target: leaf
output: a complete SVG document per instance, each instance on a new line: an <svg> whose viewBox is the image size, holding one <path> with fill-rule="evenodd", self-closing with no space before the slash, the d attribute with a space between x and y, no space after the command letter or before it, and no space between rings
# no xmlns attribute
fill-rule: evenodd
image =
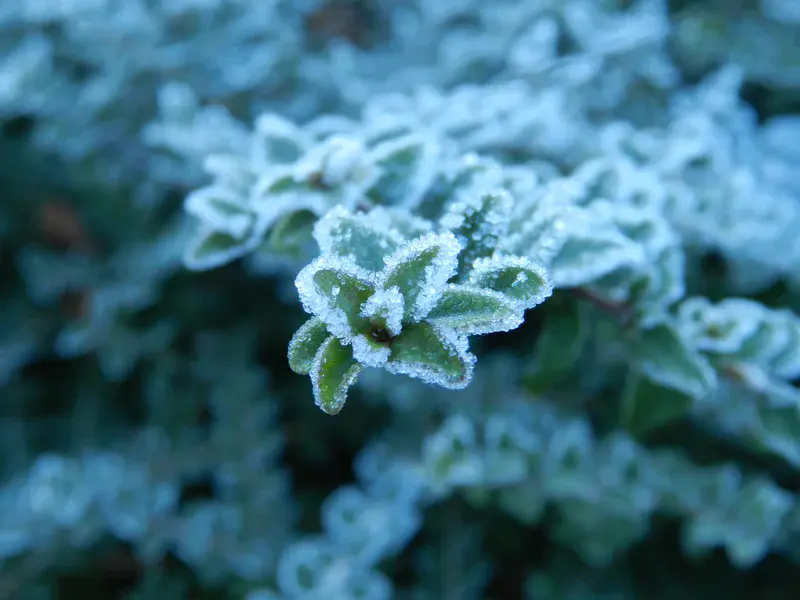
<svg viewBox="0 0 800 600"><path fill-rule="evenodd" d="M392 336L399 334L402 329L402 321L405 303L402 295L397 287L393 287L385 290L379 290L362 305L361 315L388 332Z"/></svg>
<svg viewBox="0 0 800 600"><path fill-rule="evenodd" d="M252 145L252 152L255 162L260 165L289 164L297 160L311 145L311 138L305 131L294 123L276 114L263 114L256 119Z"/></svg>
<svg viewBox="0 0 800 600"><path fill-rule="evenodd" d="M585 303L570 303L559 307L554 311L548 311L536 340L532 365L524 377L525 388L534 393L544 392L564 381L574 372L586 346L591 330Z"/></svg>
<svg viewBox="0 0 800 600"><path fill-rule="evenodd" d="M433 228L432 222L420 217L416 216L407 210L400 208L378 206L372 209L369 214L372 223L378 227L384 229L394 229L406 240L411 240L432 232Z"/></svg>
<svg viewBox="0 0 800 600"><path fill-rule="evenodd" d="M360 315L361 306L374 292L371 275L351 262L340 258L321 256L301 270L295 282L301 301L306 312L318 317L327 324L329 332L348 343L357 332L366 330L370 323Z"/></svg>
<svg viewBox="0 0 800 600"><path fill-rule="evenodd" d="M471 286L451 284L446 289L426 318L428 322L450 328L462 335L478 335L511 330L519 326L523 320L523 311L517 304L500 293Z"/></svg>
<svg viewBox="0 0 800 600"><path fill-rule="evenodd" d="M716 387L716 373L706 358L688 345L671 324L662 323L648 329L638 331L629 346L631 360L638 370L654 382L685 394L695 399L701 399Z"/></svg>
<svg viewBox="0 0 800 600"><path fill-rule="evenodd" d="M238 195L227 189L215 186L209 186L195 191L187 196L184 203L184 210L198 219L213 230L227 234L233 238L240 239L246 236L252 226L254 218L254 213Z"/></svg>
<svg viewBox="0 0 800 600"><path fill-rule="evenodd" d="M424 318L440 297L442 289L448 280L455 275L460 247L452 232L437 234L429 234L407 243L393 254L385 258L385 268L381 276L381 285L385 290L396 286L405 300L404 321L416 322Z"/></svg>
<svg viewBox="0 0 800 600"><path fill-rule="evenodd" d="M469 153L452 160L448 161L438 169L438 173L425 195L424 202L418 207L418 212L426 218L435 219L443 214L448 203L454 198L475 188L479 183L483 189L499 187L503 187L503 169L494 161L473 153Z"/></svg>
<svg viewBox="0 0 800 600"><path fill-rule="evenodd" d="M514 200L504 189L470 195L451 203L440 221L441 226L453 232L463 249L460 255L458 272L461 277L465 276L472 264L478 259L492 256L503 238L508 235L510 216Z"/></svg>
<svg viewBox="0 0 800 600"><path fill-rule="evenodd" d="M324 322L316 317L312 317L303 324L294 334L289 344L288 351L289 367L297 374L308 374L312 369L315 356L321 346L330 335Z"/></svg>
<svg viewBox="0 0 800 600"><path fill-rule="evenodd" d="M314 236L323 254L329 254L352 259L359 267L373 271L381 271L384 266L383 258L398 248L404 241L402 236L393 228L374 222L367 213L353 214L344 207L338 206L330 211L318 221L314 229Z"/></svg>
<svg viewBox="0 0 800 600"><path fill-rule="evenodd" d="M346 401L348 390L356 381L363 368L354 358L351 347L343 344L332 335L320 347L315 357L310 374L316 404L327 414L334 415L341 411Z"/></svg>
<svg viewBox="0 0 800 600"><path fill-rule="evenodd" d="M196 271L210 270L234 261L254 251L262 241L263 225L258 223L247 237L241 239L224 232L209 228L204 226L188 244L184 256L184 263L188 269Z"/></svg>
<svg viewBox="0 0 800 600"><path fill-rule="evenodd" d="M316 221L316 216L312 211L301 210L289 213L278 219L270 231L267 241L267 245L272 252L299 258L312 239L313 226Z"/></svg>
<svg viewBox="0 0 800 600"><path fill-rule="evenodd" d="M647 377L637 374L631 374L623 396L621 425L636 436L641 437L657 429L682 418L688 413L694 404L694 398L681 391L658 384Z"/></svg>
<svg viewBox="0 0 800 600"><path fill-rule="evenodd" d="M471 379L476 358L468 352L467 339L445 329L435 327L428 323L418 323L405 328L400 336L393 339L391 345L391 354L385 368L390 372L397 374L403 374L451 389L465 388Z"/></svg>
<svg viewBox="0 0 800 600"><path fill-rule="evenodd" d="M548 266L552 278L556 287L575 287L589 284L620 269L642 267L647 264L643 249L623 235L608 219L606 215L593 213L584 209L570 211L569 219L564 221L565 228L564 237Z"/></svg>
<svg viewBox="0 0 800 600"><path fill-rule="evenodd" d="M546 270L525 258L505 256L479 259L474 264L468 279L468 284L498 292L516 301L524 309L531 308L539 304L552 295L553 285Z"/></svg>
<svg viewBox="0 0 800 600"><path fill-rule="evenodd" d="M411 134L381 142L371 151L370 157L378 165L380 173L368 191L368 195L376 204L390 206L402 206L411 210L418 205L426 191L435 177L440 149L435 141L425 136L417 134Z"/></svg>

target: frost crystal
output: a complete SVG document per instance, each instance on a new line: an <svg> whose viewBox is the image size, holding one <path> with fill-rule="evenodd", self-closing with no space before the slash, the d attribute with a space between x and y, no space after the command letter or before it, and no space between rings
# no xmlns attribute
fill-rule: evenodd
<svg viewBox="0 0 800 600"><path fill-rule="evenodd" d="M449 232L439 234L428 234L406 244L396 252L384 258L385 268L379 279L380 285L385 289L396 286L405 300L404 319L415 323L424 318L437 302L447 281L455 275L458 263L458 257L461 247L453 234Z"/></svg>
<svg viewBox="0 0 800 600"><path fill-rule="evenodd" d="M553 285L547 272L544 268L533 263L526 258L497 255L489 258L478 259L474 264L468 279L469 284L499 292L518 302L523 309L531 308L543 302L553 293Z"/></svg>
<svg viewBox="0 0 800 600"><path fill-rule="evenodd" d="M360 306L372 295L374 288L372 274L344 258L323 256L316 259L299 273L295 282L301 302L307 312L320 318L327 326L330 333L345 342L349 342L357 331L366 324L360 315Z"/></svg>
<svg viewBox="0 0 800 600"><path fill-rule="evenodd" d="M405 301L400 291L399 287L395 286L388 289L380 290L376 292L362 305L361 315L366 318L377 322L384 326L392 336L396 336L400 334L402 329L402 322L404 314Z"/></svg>

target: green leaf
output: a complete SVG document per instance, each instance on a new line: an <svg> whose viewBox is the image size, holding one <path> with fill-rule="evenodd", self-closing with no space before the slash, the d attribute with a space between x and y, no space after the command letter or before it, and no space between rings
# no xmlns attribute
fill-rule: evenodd
<svg viewBox="0 0 800 600"><path fill-rule="evenodd" d="M511 330L519 326L523 320L523 312L517 303L497 292L466 285L450 284L446 289L426 318L431 323L447 327L462 335L477 335Z"/></svg>
<svg viewBox="0 0 800 600"><path fill-rule="evenodd" d="M466 339L452 332L435 327L428 323L419 323L405 327L401 335L392 339L390 356L385 368L391 373L403 374L451 389L464 388L470 381L476 358L468 352Z"/></svg>
<svg viewBox="0 0 800 600"><path fill-rule="evenodd" d="M490 258L480 259L474 263L473 268L469 275L468 283L475 286L499 292L519 303L522 308L526 309L531 308L541 303L552 294L553 285L546 270L524 258L508 256L498 256Z"/></svg>
<svg viewBox="0 0 800 600"><path fill-rule="evenodd" d="M706 358L687 344L675 327L667 323L660 323L648 329L638 331L630 342L629 349L632 362L639 371L653 381L657 383L683 393L695 399L703 399L716 385L716 373Z"/></svg>
<svg viewBox="0 0 800 600"><path fill-rule="evenodd" d="M352 259L359 267L373 271L381 271L384 266L384 256L396 250L404 241L402 236L394 229L376 221L367 213L352 214L346 208L339 206L328 212L314 227L314 236L320 247L322 254L328 254Z"/></svg>
<svg viewBox="0 0 800 600"><path fill-rule="evenodd" d="M313 226L317 219L313 212L305 210L291 212L281 217L273 226L267 240L267 245L270 251L299 258L312 239Z"/></svg>
<svg viewBox="0 0 800 600"><path fill-rule="evenodd" d="M315 356L321 346L330 336L325 323L319 318L313 317L308 320L296 331L291 340L288 349L288 356L290 368L298 374L308 374L312 369Z"/></svg>
<svg viewBox="0 0 800 600"><path fill-rule="evenodd" d="M389 289L396 286L405 300L404 321L416 322L425 317L438 299L445 284L455 274L460 246L451 232L439 234L429 234L407 243L396 252L385 259L386 266L381 276L382 289Z"/></svg>
<svg viewBox="0 0 800 600"><path fill-rule="evenodd" d="M209 186L195 191L188 195L184 203L184 210L195 217L214 230L226 233L235 238L239 239L244 238L253 225L254 213L238 195L230 190L219 186Z"/></svg>
<svg viewBox="0 0 800 600"><path fill-rule="evenodd" d="M568 303L560 306L555 310L548 311L536 340L532 365L524 377L525 388L534 393L544 392L563 382L573 374L586 346L591 330L585 303Z"/></svg>
<svg viewBox="0 0 800 600"><path fill-rule="evenodd" d="M302 303L306 312L318 317L326 323L330 333L345 341L351 340L354 335L367 329L369 325L369 321L360 315L362 304L375 292L369 273L342 259L322 256L316 259L299 273L295 283Z"/></svg>
<svg viewBox="0 0 800 600"><path fill-rule="evenodd" d="M341 411L346 401L348 390L356 381L363 368L354 358L351 347L343 344L332 335L319 348L314 360L310 374L316 404L327 414L334 415Z"/></svg>
<svg viewBox="0 0 800 600"><path fill-rule="evenodd" d="M631 373L624 392L621 419L623 426L635 436L641 437L657 429L682 418L689 412L694 403L694 398L681 391L661 385L642 375Z"/></svg>
<svg viewBox="0 0 800 600"><path fill-rule="evenodd" d="M459 257L458 275L464 277L474 262L478 259L492 256L503 238L508 235L510 217L513 201L510 195L504 189L472 195L467 195L462 199L451 203L441 221L441 226L453 232L463 249Z"/></svg>
<svg viewBox="0 0 800 600"><path fill-rule="evenodd" d="M435 141L423 135L411 134L381 142L371 151L371 157L380 169L380 175L368 191L368 195L376 204L388 206L401 206L412 209L421 201L437 172L437 160L440 150Z"/></svg>
<svg viewBox="0 0 800 600"><path fill-rule="evenodd" d="M254 251L262 241L263 232L261 228L254 230L245 238L239 238L225 232L207 228L203 228L188 245L184 257L184 262L188 269L198 271L207 270L219 267L238 259Z"/></svg>

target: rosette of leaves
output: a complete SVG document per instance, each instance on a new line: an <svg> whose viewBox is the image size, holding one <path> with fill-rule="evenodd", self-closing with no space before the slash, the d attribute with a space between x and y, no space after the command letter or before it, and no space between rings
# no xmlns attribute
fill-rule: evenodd
<svg viewBox="0 0 800 600"><path fill-rule="evenodd" d="M340 412L349 390L365 367L378 367L450 389L464 388L470 382L476 359L468 350L468 337L515 329L522 322L525 309L537 305L549 296L553 288L544 269L521 257L476 256L470 268L460 272L459 255L466 249L452 231L431 231L432 225L401 210L380 208L367 213L352 213L339 206L318 222L314 232L322 254L298 274L296 284L302 305L313 316L296 332L289 346L289 363L294 372L310 375L316 404L329 415Z"/></svg>

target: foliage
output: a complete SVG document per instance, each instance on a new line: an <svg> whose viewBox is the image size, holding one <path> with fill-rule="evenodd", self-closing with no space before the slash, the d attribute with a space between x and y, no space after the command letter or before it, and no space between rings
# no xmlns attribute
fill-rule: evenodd
<svg viewBox="0 0 800 600"><path fill-rule="evenodd" d="M0 444L0 598L217 598L249 600L375 600L731 597L788 597L797 588L800 551L800 79L797 34L800 16L793 0L708 1L624 0L174 0L8 0L0 5Z"/></svg>

